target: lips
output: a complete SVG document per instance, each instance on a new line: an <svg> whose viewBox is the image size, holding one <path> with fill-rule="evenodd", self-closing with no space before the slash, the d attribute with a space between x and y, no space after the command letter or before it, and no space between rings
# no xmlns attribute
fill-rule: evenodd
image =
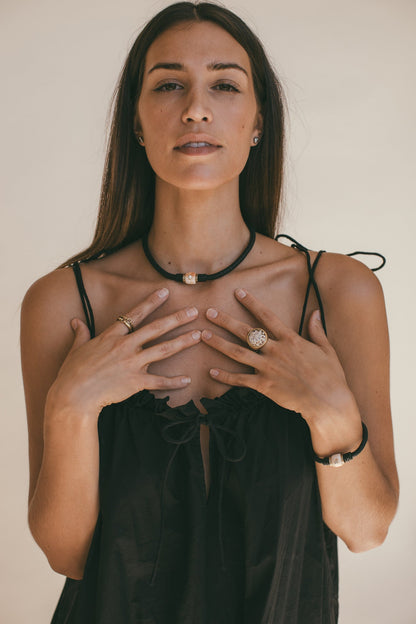
<svg viewBox="0 0 416 624"><path fill-rule="evenodd" d="M206 142L190 142L189 143L185 143L185 144L180 146L180 150L181 149L185 147L193 147L195 148L207 146L211 146L213 144Z"/></svg>
<svg viewBox="0 0 416 624"><path fill-rule="evenodd" d="M180 149L186 147L196 148L200 148L209 146L214 147L221 147L219 140L212 136L206 134L198 133L193 134L188 134L181 137L175 144L174 149Z"/></svg>
<svg viewBox="0 0 416 624"><path fill-rule="evenodd" d="M222 147L203 142L190 142L192 143L187 143L180 147L175 148L178 153L190 156L201 156L208 155L214 153Z"/></svg>

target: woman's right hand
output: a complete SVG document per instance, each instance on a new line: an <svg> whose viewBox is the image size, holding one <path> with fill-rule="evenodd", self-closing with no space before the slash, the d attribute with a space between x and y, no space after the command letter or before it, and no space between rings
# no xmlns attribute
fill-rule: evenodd
<svg viewBox="0 0 416 624"><path fill-rule="evenodd" d="M147 373L149 365L153 362L167 358L200 342L201 332L197 330L188 331L173 339L145 348L145 345L175 328L186 324L196 319L199 313L196 308L186 308L143 325L142 321L168 299L169 290L165 288L151 294L125 315L132 320L135 330L131 334L123 322L116 321L92 340L87 326L82 320L76 319L75 339L48 393L47 400L58 403L60 407L71 411L98 415L104 406L119 402L144 389L168 389L183 388L190 382L190 378L183 375L169 377Z"/></svg>

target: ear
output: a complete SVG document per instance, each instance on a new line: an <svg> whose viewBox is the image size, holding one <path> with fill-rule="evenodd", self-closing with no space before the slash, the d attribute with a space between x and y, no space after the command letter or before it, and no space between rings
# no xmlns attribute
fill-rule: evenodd
<svg viewBox="0 0 416 624"><path fill-rule="evenodd" d="M137 110L136 111L134 116L133 127L134 133L137 137L138 134L143 134L140 121Z"/></svg>
<svg viewBox="0 0 416 624"><path fill-rule="evenodd" d="M254 129L258 131L261 135L263 132L263 116L261 112L258 112L257 115L256 119L255 128Z"/></svg>

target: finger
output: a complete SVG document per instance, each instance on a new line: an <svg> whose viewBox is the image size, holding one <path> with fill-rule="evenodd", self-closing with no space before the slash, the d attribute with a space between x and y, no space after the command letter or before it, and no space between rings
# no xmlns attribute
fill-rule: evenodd
<svg viewBox="0 0 416 624"><path fill-rule="evenodd" d="M280 339L286 336L297 333L288 327L265 305L250 293L243 289L239 288L234 293L238 301L243 305L259 320L266 330L270 330L276 339Z"/></svg>
<svg viewBox="0 0 416 624"><path fill-rule="evenodd" d="M198 330L194 330L168 341L163 342L148 348L144 349L141 353L143 357L142 361L145 365L155 361L159 361L167 358L181 351L193 346L201 341L201 332Z"/></svg>
<svg viewBox="0 0 416 624"><path fill-rule="evenodd" d="M209 320L216 325L220 326L226 329L231 333L238 337L244 342L246 342L248 333L252 326L238 320L226 313L222 311L212 308L208 308L206 315Z"/></svg>
<svg viewBox="0 0 416 624"><path fill-rule="evenodd" d="M134 328L135 328L152 312L168 299L169 293L168 288L163 288L153 292L137 305L126 313L122 312L120 314L130 319ZM102 333L113 335L125 335L129 333L128 327L121 321L116 321Z"/></svg>
<svg viewBox="0 0 416 624"><path fill-rule="evenodd" d="M257 389L257 375L253 374L235 373L231 373L218 368L214 368L209 371L211 377L217 381L232 386L239 386L248 387L253 389Z"/></svg>
<svg viewBox="0 0 416 624"><path fill-rule="evenodd" d="M261 364L262 360L262 356L251 350L238 344L230 342L215 334L208 330L203 330L201 337L203 342L224 354L234 360L257 369Z"/></svg>
<svg viewBox="0 0 416 624"><path fill-rule="evenodd" d="M150 390L159 389L177 389L182 388L188 386L192 379L188 376L179 376L169 377L158 375L152 375L148 374L146 378L146 389Z"/></svg>
<svg viewBox="0 0 416 624"><path fill-rule="evenodd" d="M319 310L314 310L310 317L308 327L309 332L309 336L312 342L323 348L327 348L331 347L323 327Z"/></svg>
<svg viewBox="0 0 416 624"><path fill-rule="evenodd" d="M145 325L134 332L134 339L138 345L143 345L161 336L171 330L190 322L198 317L198 310L195 306L183 309L164 317L157 319L146 325Z"/></svg>
<svg viewBox="0 0 416 624"><path fill-rule="evenodd" d="M246 344L248 344L247 338L248 336L248 332L253 329L253 326L238 320L226 313L213 308L209 308L206 313L207 318L213 323L226 329L241 339ZM269 340L274 340L275 338L274 334L269 331L268 334L268 340L262 348L263 353L269 348L271 343Z"/></svg>
<svg viewBox="0 0 416 624"><path fill-rule="evenodd" d="M80 319L75 318L71 320L71 326L73 330L74 334L74 340L69 352L76 350L79 347L90 340L91 337L90 332L86 324Z"/></svg>

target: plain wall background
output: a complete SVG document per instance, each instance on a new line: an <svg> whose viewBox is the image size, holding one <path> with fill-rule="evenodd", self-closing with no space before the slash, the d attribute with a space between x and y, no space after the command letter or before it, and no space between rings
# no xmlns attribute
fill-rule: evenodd
<svg viewBox="0 0 416 624"><path fill-rule="evenodd" d="M255 0L237 0L225 3L248 23L262 40L284 84L290 108L289 149L287 165L286 218L282 229L310 248L346 253L357 249L378 250L387 256L387 265L378 275L384 288L390 327L392 359L392 400L397 460L401 482L401 505L384 546L365 554L351 554L340 542L340 624L411 624L416 622L415 580L416 515L414 450L416 437L414 389L415 381L413 316L415 308L414 243L415 221L415 112L416 5L413 0ZM49 623L65 578L54 573L29 533L26 518L28 474L26 418L20 367L19 334L20 303L29 285L89 243L95 222L104 157L105 120L113 88L128 51L143 24L169 2L114 0L2 0L0 35L2 77L1 118L1 235L2 321L1 377L2 421L0 445L2 493L1 534L1 621L8 624L42 624Z"/></svg>

